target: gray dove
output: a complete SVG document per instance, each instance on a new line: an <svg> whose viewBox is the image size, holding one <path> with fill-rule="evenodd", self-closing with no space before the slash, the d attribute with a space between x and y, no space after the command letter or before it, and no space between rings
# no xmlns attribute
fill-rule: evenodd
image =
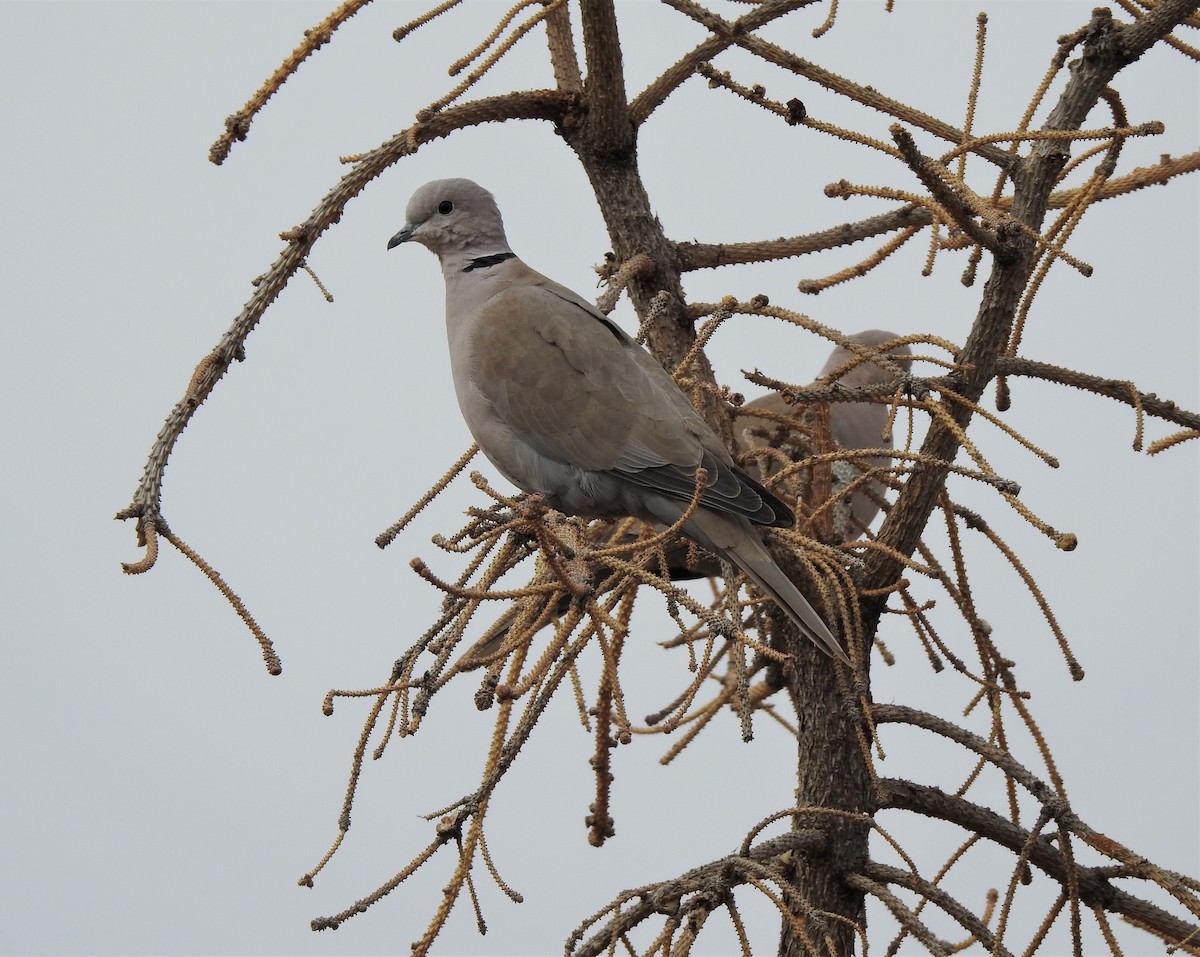
<svg viewBox="0 0 1200 957"><path fill-rule="evenodd" d="M887 406L876 403L830 402L829 424L832 435L838 446L848 451L891 447L891 437L883 438L888 416ZM764 411L785 419L797 416L803 407L788 404L779 392L771 392L747 403L733 420L733 435L738 451L747 451L768 444L789 442L776 422L754 415L752 411ZM857 355L844 347L836 345L812 386L820 385L832 374L842 371L836 382L848 388L895 381L895 373L875 362L863 361L847 369ZM665 547L666 572L673 582L718 575L722 572L716 559L705 555L696 561L685 544L674 543ZM511 609L489 628L459 660L459 667L470 669L487 662L501 649L517 612ZM852 536L856 538L866 530L879 510L874 498L861 490L850 495L850 507L855 520ZM877 330L867 330L847 337L872 351L900 337L894 333ZM907 344L888 347L887 355L906 370L911 364L911 350ZM856 460L871 468L886 466L889 460L881 455ZM747 470L755 479L764 479L759 462L751 462ZM564 615L569 605L569 597L562 597L557 604L555 615ZM598 585L608 577L607 569L596 569Z"/></svg>
<svg viewBox="0 0 1200 957"><path fill-rule="evenodd" d="M582 297L528 267L510 249L493 195L468 179L430 181L416 191L406 208L406 225L388 241L389 249L411 240L437 254L445 278L447 326L453 383L465 422L483 453L510 482L564 513L590 517L630 516L668 526L680 520L695 493L697 468L708 474L698 508L681 529L687 537L736 566L787 613L803 634L829 655L850 661L822 619L774 561L755 527L791 527L795 520L788 507L735 465L731 455L655 358Z"/></svg>
<svg viewBox="0 0 1200 957"><path fill-rule="evenodd" d="M851 450L892 447L892 437L882 438L888 417L887 405L867 402L830 402L829 423L833 439L841 449ZM801 407L789 405L779 392L772 392L747 403L733 422L734 437L740 449L762 446L766 442L748 430L771 432L774 426L772 421L744 413L757 410L785 417L796 416ZM841 374L835 382L849 388L896 381L895 372L871 361L863 361ZM880 509L871 496L863 492L855 492L849 497L856 528L866 529ZM855 359L857 354L842 346L836 346L812 384L816 386ZM896 333L879 330L867 330L847 337L871 351L899 337ZM906 370L911 364L911 350L907 344L889 347L886 354ZM887 465L889 459L873 456L857 460L867 467L880 468ZM757 478L763 477L754 469L750 470Z"/></svg>

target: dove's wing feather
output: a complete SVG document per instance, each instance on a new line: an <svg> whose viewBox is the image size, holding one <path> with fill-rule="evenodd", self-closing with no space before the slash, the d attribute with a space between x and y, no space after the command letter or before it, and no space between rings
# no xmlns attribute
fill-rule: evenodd
<svg viewBox="0 0 1200 957"><path fill-rule="evenodd" d="M483 306L471 342L468 377L509 431L539 455L561 465L613 475L684 504L694 496L697 467L709 472L701 503L711 508L743 514L762 524L793 524L789 511L768 492L740 471L677 386L653 358L608 319L528 269L542 284L512 283Z"/></svg>

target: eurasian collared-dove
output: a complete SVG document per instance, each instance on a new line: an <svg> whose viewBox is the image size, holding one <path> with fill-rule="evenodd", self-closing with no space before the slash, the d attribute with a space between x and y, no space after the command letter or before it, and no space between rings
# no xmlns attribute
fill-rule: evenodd
<svg viewBox="0 0 1200 957"><path fill-rule="evenodd" d="M883 438L888 416L888 408L880 403L830 403L829 424L833 439L839 447L848 451L892 447L891 437ZM734 442L741 453L773 442L790 445L795 439L785 425L782 430L775 420L751 414L752 410L766 412L799 423L796 418L805 406L789 405L779 392L772 392L747 403L733 419ZM835 381L847 388L895 381L895 374L881 365L867 361L845 368L859 357L845 347L836 346L812 385L819 385L831 374L842 372ZM696 559L685 545L671 544L664 549L665 573L674 581L720 575L719 562L705 554ZM470 669L486 662L500 649L516 616L515 610L511 610L490 626L460 659L459 668ZM856 539L863 533L879 510L873 497L859 490L850 495L850 507L855 520L849 536ZM876 330L868 330L848 337L872 351L900 337L893 333ZM886 354L906 370L911 364L911 350L907 344L888 347ZM870 467L884 467L889 460L881 456L870 456L856 461ZM565 614L569 603L569 597L559 600L555 615ZM764 478L757 462L748 466L753 478ZM598 587L609 572L598 568Z"/></svg>
<svg viewBox="0 0 1200 957"><path fill-rule="evenodd" d="M657 361L586 300L526 266L509 247L493 195L468 179L432 181L418 189L406 208L406 225L388 241L388 248L416 240L438 256L446 283L446 308L452 375L461 412L480 449L502 474L525 492L538 493L553 507L570 514L600 517L626 515L669 526L680 519L695 494L697 469L708 473L699 507L681 528L686 536L735 565L784 610L806 636L829 654L850 661L823 621L774 561L754 526L791 527L796 519L785 505L734 464L730 454Z"/></svg>
<svg viewBox="0 0 1200 957"><path fill-rule="evenodd" d="M833 439L840 448L851 451L862 449L892 448L892 436L882 437L888 418L888 407L884 404L865 402L832 402L829 411L829 424ZM734 438L740 449L745 450L764 445L768 440L762 437L775 431L773 421L747 413L758 411L792 419L803 407L788 404L780 393L774 391L747 403L733 422ZM896 382L896 374L885 366L869 361L862 361L847 370L848 364L857 360L857 354L842 346L836 346L812 384L816 386L833 373L843 370L835 382L848 388ZM850 494L850 505L855 521L855 530L867 528L880 508L869 494L860 491ZM899 337L894 333L879 330L868 330L847 337L871 351ZM885 354L906 370L911 364L911 350L907 344L888 347ZM877 455L855 460L867 467L883 468L889 460ZM756 478L764 478L756 470L750 469Z"/></svg>

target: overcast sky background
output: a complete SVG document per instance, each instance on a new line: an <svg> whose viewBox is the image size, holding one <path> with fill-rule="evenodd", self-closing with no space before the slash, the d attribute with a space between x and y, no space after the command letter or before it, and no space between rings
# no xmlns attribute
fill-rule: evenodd
<svg viewBox="0 0 1200 957"><path fill-rule="evenodd" d="M166 544L151 574L127 579L118 563L138 559L132 523L118 523L162 420L280 249L279 231L299 224L344 170L336 158L375 147L451 86L444 68L483 37L507 6L476 1L396 45L390 31L424 9L411 2L378 2L355 17L271 102L222 169L207 162L208 144L330 3L4 3L0 50L4 148L0 275L7 335L0 362L5 442L0 763L0 947L6 953L395 953L420 936L454 864L444 852L410 883L336 932L311 933L309 919L337 912L390 877L430 838L424 814L474 789L493 717L471 707L471 681L440 695L422 731L367 768L347 843L311 891L295 887L333 840L350 757L367 704L343 701L331 719L319 712L327 689L373 687L434 617L441 597L407 568L413 554L452 570L429 536L454 530L478 494L459 481L385 553L372 543L470 443L450 389L437 263L421 248L385 249L413 189L430 178L465 174L497 194L514 248L532 265L589 296L609 242L583 173L548 124L490 125L426 147L366 189L309 260L336 299L329 305L304 275L293 280L178 444L166 478L165 514L173 529L223 573L276 643L285 672L268 678L251 637L208 581ZM1152 458L1132 452L1132 410L1093 396L1016 381L1010 423L1064 462L1052 471L985 423L973 434L998 472L1022 483L1024 503L1055 527L1079 534L1079 549L1060 553L988 491L954 483L955 498L985 513L1041 583L1088 676L1073 684L1032 599L979 535L966 537L977 602L1028 690L1078 813L1094 827L1170 869L1199 872L1198 442ZM448 922L440 953L557 953L573 927L623 888L669 877L734 849L751 824L790 803L795 745L766 719L746 746L732 714L667 769L656 762L673 739L641 738L615 754L615 838L598 851L586 844L591 741L566 699L548 714L495 800L487 834L499 871L527 900L513 906L479 873L489 936L478 937L465 897ZM1197 409L1199 197L1195 178L1095 208L1069 246L1097 270L1091 280L1056 265L1030 316L1024 355L1122 379ZM827 200L821 188L837 179L919 188L895 163L777 120L691 78L642 132L640 154L653 205L672 238L737 241L810 231L889 209L881 200ZM1062 35L1086 23L1092 2L901 2L887 15L883 2L844 2L834 31L813 41L824 7L789 18L767 35L822 65L958 124L980 8L993 17L977 130L1012 129ZM809 260L684 277L692 300L759 294L849 332L877 326L963 340L981 291L959 285L963 259L948 255L922 280L923 237L864 280L805 299L794 285L862 259L867 244ZM1196 149L1200 111L1194 63L1163 49L1117 78L1132 123L1163 119L1167 134L1126 145L1119 172ZM755 395L738 370L752 368L806 382L829 351L816 337L745 318L724 328L710 349L721 380ZM949 671L933 676L909 629L888 620L883 633L899 663L874 668L875 695L956 717L974 689ZM621 0L629 91L639 90L704 33L649 0ZM643 673L627 687L631 716L657 710L688 682L684 655L657 650L671 624L650 609L630 644ZM798 95L815 117L886 135L887 120L731 53L717 62L782 101ZM970 763L929 737L886 728L883 773L956 787ZM552 85L541 32L533 33L479 87L476 95ZM893 814L882 818L931 876L962 836ZM963 868L971 907L1008 877L985 852ZM740 896L763 953L773 952L778 922L751 892ZM1039 878L1015 920L1034 928L1053 897ZM943 635L971 661L970 643L944 599L935 615ZM724 918L697 951L720 954L735 946ZM1128 954L1159 952L1152 939L1118 924ZM1015 735L1016 756L1046 778L1028 735ZM886 946L882 909L873 909L875 947ZM976 189L989 190L993 175L977 163ZM1175 430L1152 421L1148 441Z"/></svg>

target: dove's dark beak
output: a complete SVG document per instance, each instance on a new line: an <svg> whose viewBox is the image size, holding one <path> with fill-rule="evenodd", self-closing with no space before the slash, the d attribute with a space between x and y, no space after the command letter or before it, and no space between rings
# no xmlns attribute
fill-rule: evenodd
<svg viewBox="0 0 1200 957"><path fill-rule="evenodd" d="M391 249L398 245L410 240L413 234L420 224L418 223L410 223L406 225L387 242L387 249Z"/></svg>

